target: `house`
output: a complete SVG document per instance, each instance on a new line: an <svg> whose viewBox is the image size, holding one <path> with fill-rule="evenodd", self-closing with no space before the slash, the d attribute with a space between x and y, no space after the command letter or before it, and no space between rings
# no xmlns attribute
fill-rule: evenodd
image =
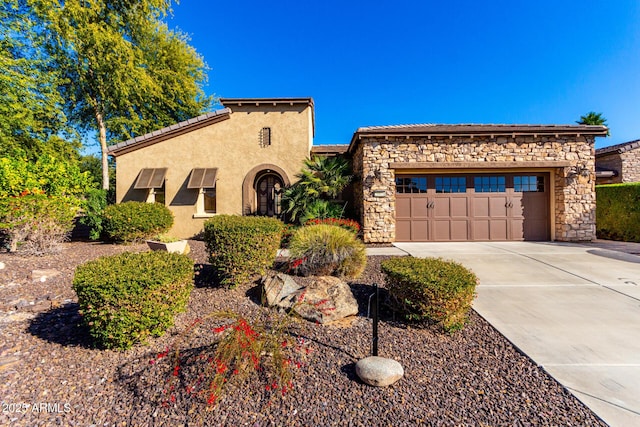
<svg viewBox="0 0 640 427"><path fill-rule="evenodd" d="M596 158L596 184L605 184L631 182L640 182L640 140L636 140L624 143L602 148L596 150L595 154Z"/></svg>
<svg viewBox="0 0 640 427"><path fill-rule="evenodd" d="M220 213L278 216L280 190L293 182L305 159L311 155L346 156L352 161L355 180L348 195L362 224L364 242L425 241L475 241L538 240L587 241L595 238L595 175L594 138L606 135L607 127L582 125L414 125L363 127L355 132L349 145L313 146L314 106L311 98L284 98L250 99L221 99L224 109L112 146L109 151L116 159L116 202L131 200L165 203L175 214L174 236L187 237L200 233L205 219Z"/></svg>
<svg viewBox="0 0 640 427"><path fill-rule="evenodd" d="M171 234L180 237L191 237L202 231L204 222L215 214L251 214L277 216L280 212L279 198L282 188L291 184L310 154L314 133L314 111L312 98L220 99L224 108L109 147L109 153L116 158L116 202L133 201L160 202L169 207L175 218Z"/></svg>

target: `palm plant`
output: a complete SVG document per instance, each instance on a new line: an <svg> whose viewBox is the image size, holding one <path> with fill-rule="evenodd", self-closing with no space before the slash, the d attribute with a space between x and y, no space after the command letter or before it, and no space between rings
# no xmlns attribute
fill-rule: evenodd
<svg viewBox="0 0 640 427"><path fill-rule="evenodd" d="M580 116L580 120L575 122L578 124L583 125L592 125L607 126L607 120L603 117L602 113L597 113L592 111L585 114L587 115ZM609 136L609 131L607 131L607 136Z"/></svg>
<svg viewBox="0 0 640 427"><path fill-rule="evenodd" d="M313 196L332 199L337 197L344 188L348 185L352 178L349 174L349 165L348 161L340 157L329 157L318 156L304 161L304 168L300 173L296 175L300 183L306 190L308 196Z"/></svg>
<svg viewBox="0 0 640 427"><path fill-rule="evenodd" d="M303 170L296 175L298 182L284 190L281 202L282 209L290 221L302 223L307 220L312 218L342 215L343 207L333 201L351 181L352 177L349 173L349 162L343 158L337 157L330 158L320 156L305 160Z"/></svg>

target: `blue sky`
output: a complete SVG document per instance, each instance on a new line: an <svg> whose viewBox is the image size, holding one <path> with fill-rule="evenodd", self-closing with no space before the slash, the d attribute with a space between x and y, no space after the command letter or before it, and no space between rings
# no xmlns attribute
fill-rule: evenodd
<svg viewBox="0 0 640 427"><path fill-rule="evenodd" d="M314 97L316 122L315 144L347 144L356 128L363 126L420 123L477 123L572 124L588 111L602 112L611 130L611 137L597 139L596 148L640 138L640 2L636 0L528 1L508 0L391 1L232 1L181 0L168 23L188 34L192 44L210 66L207 93L220 97Z"/></svg>

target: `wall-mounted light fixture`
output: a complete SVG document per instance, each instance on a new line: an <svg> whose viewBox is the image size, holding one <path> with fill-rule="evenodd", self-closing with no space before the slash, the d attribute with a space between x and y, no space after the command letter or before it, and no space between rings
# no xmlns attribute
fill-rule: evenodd
<svg viewBox="0 0 640 427"><path fill-rule="evenodd" d="M372 193L373 197L379 198L387 196L386 195L386 190L373 190Z"/></svg>
<svg viewBox="0 0 640 427"><path fill-rule="evenodd" d="M588 177L591 175L591 170L583 165L575 165L577 166L572 166L569 170L567 174L567 178L571 178L573 179L577 177L577 176Z"/></svg>

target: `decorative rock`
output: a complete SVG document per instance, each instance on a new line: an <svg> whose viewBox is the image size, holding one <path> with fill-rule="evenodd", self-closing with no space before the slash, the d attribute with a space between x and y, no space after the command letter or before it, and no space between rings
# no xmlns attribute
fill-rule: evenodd
<svg viewBox="0 0 640 427"><path fill-rule="evenodd" d="M300 316L308 320L324 324L350 316L358 314L358 306L357 301L353 295L348 284L337 277L329 276L320 276L318 277L312 277L313 281L305 290L303 304L296 305L294 309Z"/></svg>
<svg viewBox="0 0 640 427"><path fill-rule="evenodd" d="M286 310L293 309L300 316L311 321L323 324L358 314L358 304L348 284L337 277L326 276L298 278L309 286L306 287L296 281L296 277L281 273L273 272L262 277L261 282L263 289L263 303L268 306L280 308Z"/></svg>
<svg viewBox="0 0 640 427"><path fill-rule="evenodd" d="M5 268L5 266L4 262L0 262L0 270Z"/></svg>
<svg viewBox="0 0 640 427"><path fill-rule="evenodd" d="M270 307L277 306L286 310L291 308L295 304L297 292L302 290L304 288L297 284L291 276L281 273L270 272L270 273L262 277L261 282L263 289L263 304L264 304Z"/></svg>
<svg viewBox="0 0 640 427"><path fill-rule="evenodd" d="M32 280L35 281L39 281L43 282L52 277L54 277L60 275L61 273L60 271L53 269L44 269L42 270L32 270L31 275Z"/></svg>
<svg viewBox="0 0 640 427"><path fill-rule="evenodd" d="M375 356L371 356L360 360L356 364L356 373L361 380L367 384L374 386L381 387L387 386L393 384L404 376L404 371L401 365L396 361L391 359Z"/></svg>

